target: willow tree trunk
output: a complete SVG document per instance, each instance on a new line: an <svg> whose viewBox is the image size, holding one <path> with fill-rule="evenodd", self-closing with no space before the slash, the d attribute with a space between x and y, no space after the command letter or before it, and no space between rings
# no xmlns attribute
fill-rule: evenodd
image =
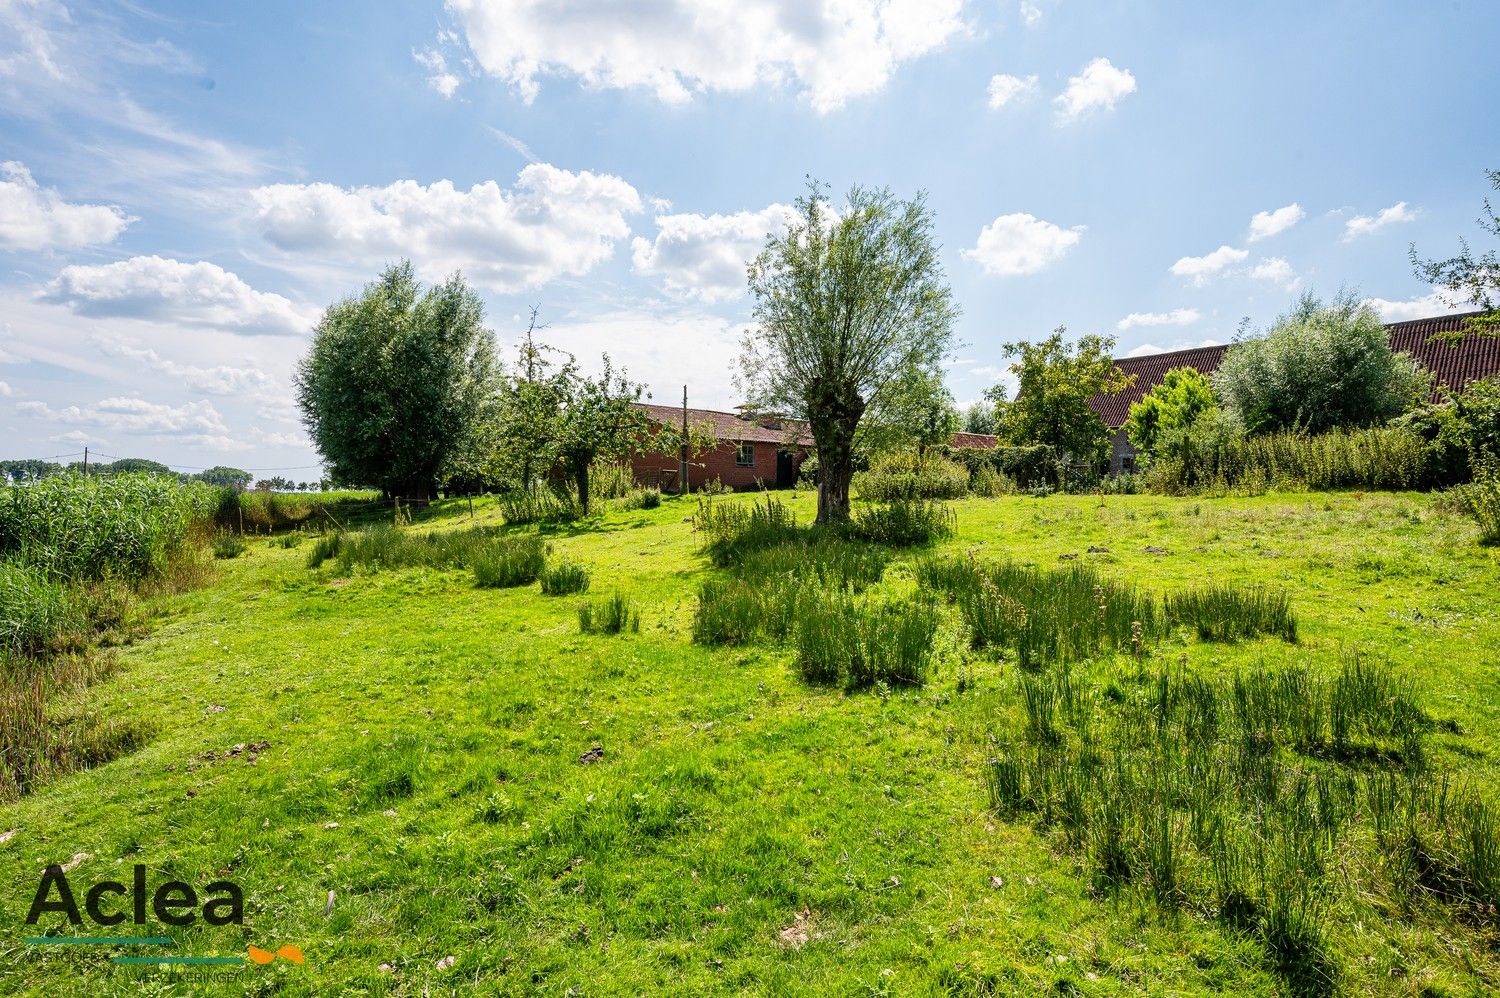
<svg viewBox="0 0 1500 998"><path fill-rule="evenodd" d="M818 509L816 522L820 524L844 523L850 519L850 488L853 470L855 432L864 413L866 403L856 393L831 386L827 389L817 388L812 392L808 409L809 424L817 450L818 464Z"/></svg>

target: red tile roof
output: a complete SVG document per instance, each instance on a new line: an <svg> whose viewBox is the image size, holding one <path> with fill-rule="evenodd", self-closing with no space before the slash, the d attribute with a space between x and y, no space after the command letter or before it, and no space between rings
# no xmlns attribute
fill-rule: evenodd
<svg viewBox="0 0 1500 998"><path fill-rule="evenodd" d="M722 441L744 442L790 443L810 447L814 441L802 425L791 421L779 422L773 419L752 421L736 413L688 407L689 425L711 424L717 437ZM680 427L683 407L642 403L641 407L653 421Z"/></svg>
<svg viewBox="0 0 1500 998"><path fill-rule="evenodd" d="M1466 319L1480 312L1390 324L1387 327L1390 345L1393 350L1410 354L1427 370L1433 374L1438 385L1458 391L1473 381L1500 373L1500 338L1490 336L1466 335L1457 341L1433 340L1434 335L1461 331Z"/></svg>
<svg viewBox="0 0 1500 998"><path fill-rule="evenodd" d="M1460 331L1466 319L1478 313L1467 313L1390 324L1386 325L1391 349L1411 355L1427 370L1434 374L1437 384L1458 390L1474 380L1500 373L1500 338L1469 335L1454 343L1433 339L1434 335ZM1167 371L1175 368L1190 367L1210 376L1222 362L1229 346L1221 345L1116 359L1116 369L1136 376L1135 384L1113 396L1099 395L1090 400L1089 405L1110 428L1117 428L1125 423L1131 406L1162 381Z"/></svg>
<svg viewBox="0 0 1500 998"><path fill-rule="evenodd" d="M1130 387L1113 395L1095 395L1088 403L1108 427L1115 428L1124 425L1131 406L1162 381L1167 371L1183 367L1193 368L1206 375L1211 375L1220 364L1228 348L1224 344L1141 356L1115 359L1115 367L1126 375L1135 375L1135 381Z"/></svg>
<svg viewBox="0 0 1500 998"><path fill-rule="evenodd" d="M992 449L998 446L998 442L996 436L988 434L983 434L960 431L953 434L950 446L957 448L969 448Z"/></svg>
<svg viewBox="0 0 1500 998"><path fill-rule="evenodd" d="M773 418L766 418L756 421L748 419L737 413L688 407L689 425L711 424L719 440L737 442L764 442L812 447L814 442L802 423L789 420L779 421ZM682 407L641 403L641 407L653 421L680 427L682 418ZM970 448L993 448L997 446L997 438L993 435L958 432L953 435L950 446Z"/></svg>

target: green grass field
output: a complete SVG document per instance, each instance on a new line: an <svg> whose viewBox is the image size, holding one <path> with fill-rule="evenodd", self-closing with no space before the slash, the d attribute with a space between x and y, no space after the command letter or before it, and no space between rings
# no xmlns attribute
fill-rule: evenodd
<svg viewBox="0 0 1500 998"><path fill-rule="evenodd" d="M554 555L589 569L588 593L545 597L538 587L477 588L470 572L404 568L339 577L334 562L309 570L310 540L291 547L258 538L206 588L167 598L152 635L120 651L120 670L60 706L142 723L155 735L137 752L49 785L0 813L0 864L8 938L0 963L0 993L21 995L886 994L1278 995L1287 989L1256 940L1188 907L1166 915L1132 888L1101 897L1055 833L990 812L984 766L1017 714L1018 668L969 649L945 628L928 685L852 692L804 683L780 646L705 649L689 640L698 584L713 572L692 531L693 503L669 498L661 506L544 532ZM1182 662L1206 675L1299 661L1329 673L1355 649L1386 656L1442 728L1431 737L1432 764L1498 796L1500 550L1478 546L1475 527L1417 494L1309 494L1217 499L1082 496L958 501L957 536L938 550L1056 567L1064 554L1162 595L1211 582L1267 583L1288 590L1300 637L1205 644L1184 628L1150 650L1150 663ZM171 969L111 966L112 948L23 944L38 933L126 935L138 927L23 923L43 866L72 861L75 892L146 863L151 882L234 880L246 891L245 925L175 929L173 953L232 955L295 944L307 962ZM1327 929L1342 993L1482 995L1500 986L1494 919L1461 917L1436 898L1399 912L1375 898L1339 907ZM622 591L641 609L640 633L580 635L576 606ZM1131 684L1141 667L1127 655L1082 666L1090 676ZM900 552L879 585L894 592L915 587L912 552ZM467 503L437 507L420 529L470 526ZM811 495L787 497L802 521L812 518ZM499 522L488 501L476 503L479 523Z"/></svg>

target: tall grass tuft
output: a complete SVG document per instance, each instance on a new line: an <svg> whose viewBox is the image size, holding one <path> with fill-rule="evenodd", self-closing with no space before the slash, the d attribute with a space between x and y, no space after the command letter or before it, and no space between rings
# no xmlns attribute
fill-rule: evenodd
<svg viewBox="0 0 1500 998"><path fill-rule="evenodd" d="M806 532L798 528L791 510L775 496L767 495L764 499L750 501L717 499L711 496L699 498L693 528L703 539L703 546L714 565L725 566L735 564L750 552L803 538Z"/></svg>
<svg viewBox="0 0 1500 998"><path fill-rule="evenodd" d="M1326 995L1336 991L1339 960L1322 927L1344 913L1336 906L1410 905L1418 891L1490 920L1500 899L1500 814L1473 789L1455 789L1425 768L1421 744L1432 723L1416 702L1411 685L1381 661L1352 656L1328 677L1304 667L1254 670L1222 680L1164 667L1127 693L1112 681L1103 695L1065 667L1022 674L997 739L1005 748L985 769L991 810L1005 818L1027 816L1065 848L1085 856L1096 892L1134 891L1161 910L1199 910L1259 939L1266 960L1293 994ZM939 563L934 569L954 574L979 570Z"/></svg>
<svg viewBox="0 0 1500 998"><path fill-rule="evenodd" d="M582 509L574 493L565 488L554 488L546 483L527 489L519 489L504 493L497 497L497 506L505 522L510 525L521 525L543 523L571 522L582 518Z"/></svg>
<svg viewBox="0 0 1500 998"><path fill-rule="evenodd" d="M565 561L554 565L549 565L541 571L539 577L541 592L545 595L556 596L586 592L590 582L588 570L583 565Z"/></svg>
<svg viewBox="0 0 1500 998"><path fill-rule="evenodd" d="M941 558L919 562L917 570L919 584L944 593L960 607L975 647L1013 650L1023 668L1036 667L1052 661L1076 661L1119 650L1136 650L1142 641L1160 637L1165 624L1158 601L1128 584L1108 580L1088 566L1076 565L1058 569L1041 569L1012 563L982 564L971 559Z"/></svg>
<svg viewBox="0 0 1500 998"><path fill-rule="evenodd" d="M938 613L930 603L919 600L889 603L858 599L846 590L812 592L798 608L795 636L799 672L810 682L862 688L878 683L920 685L927 680Z"/></svg>
<svg viewBox="0 0 1500 998"><path fill-rule="evenodd" d="M622 594L617 592L608 599L593 604L587 603L580 605L577 611L580 631L587 634L605 634L638 633L640 629L640 614Z"/></svg>
<svg viewBox="0 0 1500 998"><path fill-rule="evenodd" d="M476 585L483 588L505 588L529 584L540 576L545 569L546 549L544 542L539 537L515 537L492 540L478 553L472 557L472 568Z"/></svg>
<svg viewBox="0 0 1500 998"><path fill-rule="evenodd" d="M172 477L147 474L127 474L107 477L66 474L45 478L23 486L17 485L0 492L0 557L15 558L37 568L52 578L74 581L112 576L133 581L165 573L175 553L188 543L190 534L210 518L218 500L214 489L201 483L184 483Z"/></svg>
<svg viewBox="0 0 1500 998"><path fill-rule="evenodd" d="M1174 622L1192 626L1202 640L1221 642L1270 634L1295 643L1297 635L1296 622L1285 591L1269 587L1228 584L1215 584L1169 596L1166 600L1166 615Z"/></svg>
<svg viewBox="0 0 1500 998"><path fill-rule="evenodd" d="M1379 427L1367 429L1342 430L1316 435L1282 432L1246 436L1229 434L1215 440L1193 441L1176 454L1156 460L1145 472L1145 483L1151 491L1169 494L1277 489L1328 490L1342 488L1394 489L1419 488L1426 467L1426 443L1415 432L1401 427Z"/></svg>

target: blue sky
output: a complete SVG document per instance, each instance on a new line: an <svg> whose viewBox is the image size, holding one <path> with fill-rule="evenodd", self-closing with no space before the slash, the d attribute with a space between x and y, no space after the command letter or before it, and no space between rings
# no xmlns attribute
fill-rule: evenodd
<svg viewBox="0 0 1500 998"><path fill-rule="evenodd" d="M1305 289L1355 288L1396 319L1445 309L1411 274L1406 247L1444 256L1474 237L1486 170L1500 167L1493 103L1500 81L1490 44L1500 31L1500 7L1486 3L1086 3L1081 0L668 0L198 5L0 0L0 457L40 457L79 451L154 458L189 469L223 463L314 478L317 462L299 423L288 380L321 309L404 254L430 279L461 268L487 299L489 323L509 346L529 305L540 306L551 339L593 365L604 350L667 400L687 381L695 405L727 407L736 401L731 368L750 310L742 265L812 174L839 191L855 183L928 193L950 283L963 310L949 386L965 402L1005 375L1001 343L1044 336L1057 326L1119 336L1118 353L1228 341L1243 317L1263 326Z"/></svg>

